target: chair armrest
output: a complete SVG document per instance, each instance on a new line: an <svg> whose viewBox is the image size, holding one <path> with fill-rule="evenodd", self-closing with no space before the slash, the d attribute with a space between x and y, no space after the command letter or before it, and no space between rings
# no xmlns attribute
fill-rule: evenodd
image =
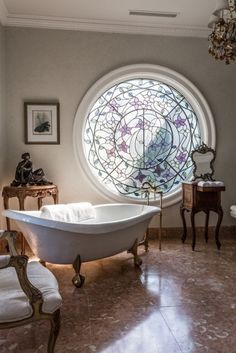
<svg viewBox="0 0 236 353"><path fill-rule="evenodd" d="M16 271L19 282L22 289L28 298L30 303L33 307L35 309L37 305L40 309L43 302L43 298L42 294L39 289L36 288L29 280L27 274L27 269L28 257L25 255L17 255L15 256L11 256L8 263L3 267L0 268L3 269L9 267L14 267Z"/></svg>
<svg viewBox="0 0 236 353"><path fill-rule="evenodd" d="M11 255L14 256L18 255L17 251L14 244L17 236L18 231L3 231L1 232L0 233L0 239L6 239L8 243L9 249Z"/></svg>

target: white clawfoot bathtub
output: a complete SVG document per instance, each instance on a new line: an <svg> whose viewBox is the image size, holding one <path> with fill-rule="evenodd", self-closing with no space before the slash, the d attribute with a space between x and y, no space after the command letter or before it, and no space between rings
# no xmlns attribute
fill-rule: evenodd
<svg viewBox="0 0 236 353"><path fill-rule="evenodd" d="M7 210L3 211L3 215L11 219L15 220L35 255L40 259L46 262L61 264L73 264L75 270L77 274L73 279L73 283L78 287L82 285L84 278L79 274L81 263L111 256L126 250L131 252L134 256L135 265L140 265L141 261L137 254L137 247L139 242L143 240L149 223L153 216L161 212L159 207L133 204L103 204L94 206L96 218L74 223L57 221L51 219L41 218L41 211L23 211Z"/></svg>

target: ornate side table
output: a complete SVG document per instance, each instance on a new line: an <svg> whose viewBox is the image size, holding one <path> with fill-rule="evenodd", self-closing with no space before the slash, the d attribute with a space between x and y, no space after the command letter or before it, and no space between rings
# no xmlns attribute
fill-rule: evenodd
<svg viewBox="0 0 236 353"><path fill-rule="evenodd" d="M48 197L52 197L54 201L54 205L58 203L58 189L56 185L35 185L31 186L26 186L24 187L20 186L16 187L10 186L4 186L2 192L3 201L4 205L4 209L9 209L9 199L14 197L18 198L19 204L19 210L24 210L24 202L27 197L32 197L37 198L38 205L38 209L40 209L42 205L43 198ZM23 254L25 251L25 241L23 235L21 238L21 248ZM7 230L10 230L10 220L6 217Z"/></svg>
<svg viewBox="0 0 236 353"><path fill-rule="evenodd" d="M193 183L182 183L182 203L180 209L180 211L183 223L183 231L182 242L184 243L186 239L187 234L187 230L185 216L185 211L191 212L191 223L193 236L192 243L192 250L194 250L196 241L195 218L195 214L202 211L206 214L205 227L205 237L206 243L208 240L208 229L209 217L210 211L216 212L218 216L218 219L215 230L215 239L218 250L221 246L219 239L219 231L220 227L223 217L223 210L221 204L221 191L225 191L225 187L223 186L205 187L199 186Z"/></svg>

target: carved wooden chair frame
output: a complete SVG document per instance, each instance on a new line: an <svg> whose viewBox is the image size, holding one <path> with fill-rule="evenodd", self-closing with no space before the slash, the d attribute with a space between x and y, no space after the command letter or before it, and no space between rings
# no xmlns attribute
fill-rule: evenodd
<svg viewBox="0 0 236 353"><path fill-rule="evenodd" d="M48 342L47 353L53 353L57 337L59 333L60 325L60 309L58 309L52 314L48 313L44 313L42 309L43 301L43 297L41 292L37 288L32 285L27 276L27 269L28 257L25 255L18 255L14 245L14 241L16 237L17 233L16 231L4 231L0 236L0 238L6 238L8 242L11 256L8 262L5 266L1 266L0 270L9 267L14 267L21 287L24 292L28 298L30 304L32 308L32 314L30 317L20 320L12 322L0 323L0 329L6 329L13 328L19 326L28 324L34 321L41 320L50 320L50 333Z"/></svg>

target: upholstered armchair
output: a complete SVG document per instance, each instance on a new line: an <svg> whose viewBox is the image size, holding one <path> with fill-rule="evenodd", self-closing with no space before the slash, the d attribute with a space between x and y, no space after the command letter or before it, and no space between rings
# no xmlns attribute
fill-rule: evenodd
<svg viewBox="0 0 236 353"><path fill-rule="evenodd" d="M25 255L18 255L14 246L14 238L17 232L0 232L0 238L6 238L8 242L11 255L4 255L0 256L0 329L5 329L27 324L37 320L49 320L51 328L48 343L47 353L53 353L60 326L60 308L62 301L60 294L59 294L57 281L53 274L46 268L42 266L39 262L35 261L28 262L28 257Z"/></svg>

